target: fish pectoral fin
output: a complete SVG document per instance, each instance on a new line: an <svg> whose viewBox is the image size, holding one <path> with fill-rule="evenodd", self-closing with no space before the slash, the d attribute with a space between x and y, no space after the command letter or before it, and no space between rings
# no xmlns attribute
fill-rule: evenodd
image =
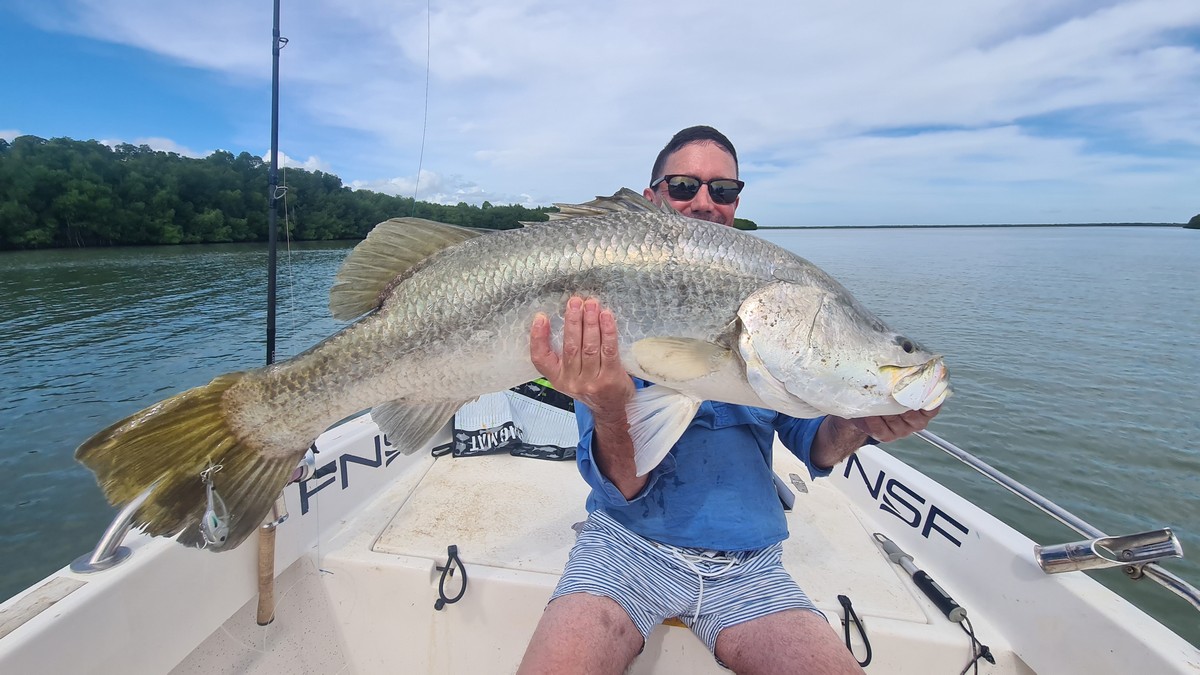
<svg viewBox="0 0 1200 675"><path fill-rule="evenodd" d="M725 367L732 356L731 350L708 341L677 337L658 337L639 340L632 345L632 351L639 367L654 381L684 382L708 375Z"/></svg>
<svg viewBox="0 0 1200 675"><path fill-rule="evenodd" d="M400 401L391 401L374 407L371 412L372 418L387 436L389 442L406 455L421 449L435 434L451 420L457 410L470 401L465 400L457 402L429 404L413 404Z"/></svg>
<svg viewBox="0 0 1200 675"><path fill-rule="evenodd" d="M637 475L642 477L660 463L684 432L694 417L702 401L662 385L655 385L637 390L628 407L630 435L634 444Z"/></svg>

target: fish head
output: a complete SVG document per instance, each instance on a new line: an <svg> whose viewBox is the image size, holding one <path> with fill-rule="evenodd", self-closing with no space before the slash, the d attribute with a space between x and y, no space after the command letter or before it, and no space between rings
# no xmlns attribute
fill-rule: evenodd
<svg viewBox="0 0 1200 675"><path fill-rule="evenodd" d="M737 313L740 321L739 350L746 369L747 380L767 406L792 416L811 417L814 412L848 418L900 414L910 410L937 408L951 392L943 358L928 351L915 341L890 329L833 280L819 284L776 281L758 290L745 300Z"/></svg>

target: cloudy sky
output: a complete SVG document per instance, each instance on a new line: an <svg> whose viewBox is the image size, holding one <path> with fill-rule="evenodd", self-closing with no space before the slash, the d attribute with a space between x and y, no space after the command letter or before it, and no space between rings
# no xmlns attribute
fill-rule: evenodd
<svg viewBox="0 0 1200 675"><path fill-rule="evenodd" d="M849 0L843 3L802 0L667 3L458 0L284 0L280 145L290 164L332 172L353 186L444 202L543 204L580 201L627 186L644 187L654 155L677 129L694 124L716 125L737 144L747 185L739 213L764 225L1184 221L1200 211L1200 0ZM270 0L7 0L0 10L0 138L24 134L137 143L199 157L215 149L266 154L269 144L271 9Z"/></svg>

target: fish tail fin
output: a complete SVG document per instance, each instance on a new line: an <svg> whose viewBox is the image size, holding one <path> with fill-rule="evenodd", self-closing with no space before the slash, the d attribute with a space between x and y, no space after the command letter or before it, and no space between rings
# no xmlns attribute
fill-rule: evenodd
<svg viewBox="0 0 1200 675"><path fill-rule="evenodd" d="M111 505L124 506L148 490L149 496L135 513L134 524L154 536L178 535L179 542L192 546L204 546L207 540L200 528L210 509L203 471L218 466L209 473L217 500L217 515L225 514L226 540L208 544L212 550L230 550L238 545L260 526L304 451L282 451L240 438L230 426L222 400L228 389L245 377L246 373L232 373L218 377L206 385L188 390L143 410L94 435L78 448L75 457L95 473L98 483Z"/></svg>

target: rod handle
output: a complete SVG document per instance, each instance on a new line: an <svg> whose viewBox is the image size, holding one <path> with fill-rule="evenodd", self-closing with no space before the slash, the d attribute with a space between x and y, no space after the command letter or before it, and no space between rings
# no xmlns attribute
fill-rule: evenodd
<svg viewBox="0 0 1200 675"><path fill-rule="evenodd" d="M274 619L275 600L274 595L274 565L276 528L260 527L258 533L258 589L257 622L259 626L265 626L271 623Z"/></svg>
<svg viewBox="0 0 1200 675"><path fill-rule="evenodd" d="M961 622L966 616L966 611L953 599L923 570L919 570L911 575L916 585L951 622Z"/></svg>

